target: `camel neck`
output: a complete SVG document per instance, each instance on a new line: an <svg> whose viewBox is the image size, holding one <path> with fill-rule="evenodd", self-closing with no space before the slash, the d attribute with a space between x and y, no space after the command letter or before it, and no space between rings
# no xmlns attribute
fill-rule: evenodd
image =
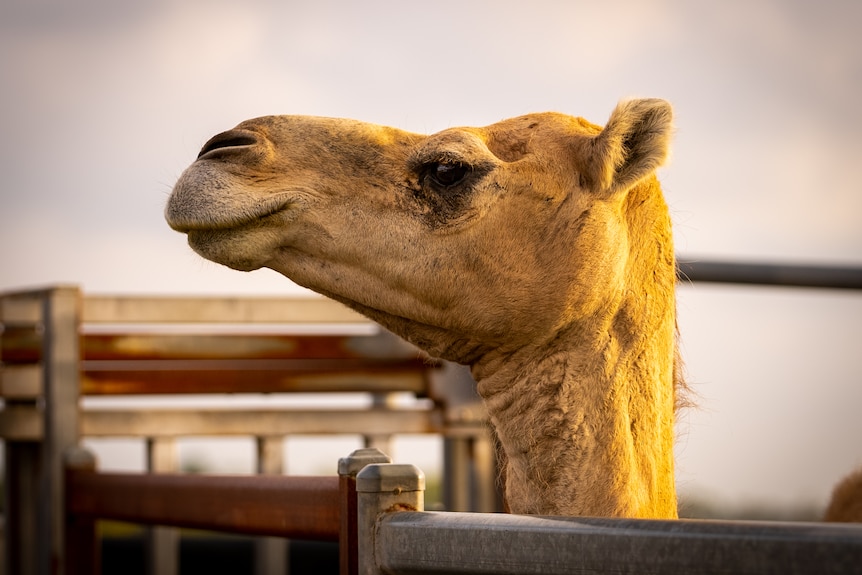
<svg viewBox="0 0 862 575"><path fill-rule="evenodd" d="M554 345L485 358L474 366L474 373L507 460L505 472L507 501L512 512L529 514L675 518L676 504L673 470L673 385L674 335L672 327L633 342L617 336L609 325L599 343L594 338L588 344L560 337Z"/></svg>

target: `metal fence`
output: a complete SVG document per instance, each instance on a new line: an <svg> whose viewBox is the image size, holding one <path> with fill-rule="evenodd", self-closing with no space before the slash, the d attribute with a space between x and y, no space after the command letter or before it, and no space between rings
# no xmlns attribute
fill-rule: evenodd
<svg viewBox="0 0 862 575"><path fill-rule="evenodd" d="M521 516L498 514L422 512L422 475L412 466L374 464L365 468L357 475L359 538L359 573L363 575L506 574L582 575L603 573L624 574L804 574L817 575L862 573L862 525L694 520L651 520Z"/></svg>
<svg viewBox="0 0 862 575"><path fill-rule="evenodd" d="M421 499L415 491L421 482L407 466L388 474L373 466L361 471L357 479L359 494L359 532L369 538L359 550L360 571L363 575L484 574L659 574L862 574L862 525L739 521L659 520L542 517L464 513L431 513L421 511ZM681 260L678 266L680 281L838 289L862 289L862 267L784 265ZM386 475L388 483L381 488L380 475ZM416 511L392 512L393 506ZM401 499L392 500L396 491Z"/></svg>
<svg viewBox="0 0 862 575"><path fill-rule="evenodd" d="M81 315L94 322L146 317L148 321L196 321L203 315L223 321L284 321L269 303L228 299L86 298L83 303L77 289L65 287L0 297L0 318L3 322L0 390L6 403L0 414L0 435L6 440L7 518L7 551L13 553L15 572L92 572L98 565L92 554L95 518L116 518L148 524L203 527L282 536L301 535L341 541L343 573L862 573L862 526L738 522L656 521L523 517L493 514L425 513L422 474L411 466L370 465L355 477L358 467L341 479L320 478L307 482L259 477L241 479L136 477L95 473L85 457L63 461L75 452L79 429L109 433L128 428L128 416L79 412L78 397L84 393L139 393L165 385L167 393L185 378L165 377L166 367L140 370L115 364L118 341L128 350L129 338L80 337ZM862 290L862 268L723 263L681 261L680 280ZM427 368L398 355L387 368L372 358L343 357L351 370L367 371L358 389L424 391L426 383L415 383L415 374ZM212 390L199 382L207 380L223 391L235 390L229 371L242 368L237 362L220 363L219 350L235 347L240 340L199 339L194 357L183 357L173 368L195 366L194 391ZM349 385L312 356L277 366L292 374L280 379L247 370L241 380L256 381L263 391L283 391L303 379L340 389ZM149 460L159 461L159 436L169 439L177 434L222 428L236 416L217 415L209 422L150 412L138 432L151 435ZM446 413L399 414L385 410L377 415L396 418L386 434L417 425L426 432L443 431ZM261 426L258 413L243 414L245 432L264 435L275 422L279 434L318 428L304 419L276 418ZM166 361L164 349L175 349L177 341L158 337L135 340L132 362ZM329 304L313 303L301 309L307 319L329 313ZM448 429L457 436L477 436L475 421ZM250 339L255 350L266 339ZM386 377L398 372L400 384ZM329 422L345 422L337 413Z"/></svg>
<svg viewBox="0 0 862 575"><path fill-rule="evenodd" d="M308 498L308 492L292 500L283 492L299 486L267 476L283 474L283 441L290 436L317 434L352 434L363 438L366 446L386 449L392 437L398 434L430 433L445 436L444 444L460 446L450 468L450 484L467 486L478 482L493 489L493 450L473 448L491 442L479 411L462 409L445 394L451 382L445 369L399 338L370 326L368 320L330 300L277 298L194 298L112 297L84 295L75 285L0 294L0 434L5 450L5 572L9 575L62 572L67 556L88 545L68 547L68 537L88 530L68 528L67 511L156 525L194 526L248 532L250 523L266 535L265 518L283 521L286 511L252 504L254 493L276 493L294 518L297 503ZM140 394L294 393L362 392L371 398L370 406L323 409L277 408L167 409L136 405L134 398ZM256 439L258 477L226 480L199 476L166 477L178 471L177 438L193 436L246 436ZM138 437L144 439L147 475L72 474L64 485L66 458L83 437ZM179 533L174 529L154 527L146 534L150 572L165 575L178 572ZM256 542L258 573L284 573L285 540L269 538ZM285 330L285 324L310 324L363 325L358 334L314 334ZM131 399L121 408L80 403L84 396L123 396ZM290 529L280 523L279 537L289 536ZM391 401L407 395L417 398L414 402Z"/></svg>

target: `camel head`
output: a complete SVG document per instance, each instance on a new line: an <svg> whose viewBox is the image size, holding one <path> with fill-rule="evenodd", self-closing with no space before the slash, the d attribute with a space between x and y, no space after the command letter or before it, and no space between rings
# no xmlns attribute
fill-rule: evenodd
<svg viewBox="0 0 862 575"><path fill-rule="evenodd" d="M492 349L513 349L549 341L585 318L600 314L627 290L627 278L642 246L653 253L669 234L664 205L653 172L667 157L672 108L662 100L633 100L619 104L603 129L582 119L555 113L525 115L481 128L452 128L427 136L349 120L298 116L273 116L249 120L207 141L195 162L181 175L166 206L166 218L172 228L187 235L190 246L203 257L241 271L268 267L313 290L339 300L437 356L472 364ZM672 252L662 255L672 263Z"/></svg>

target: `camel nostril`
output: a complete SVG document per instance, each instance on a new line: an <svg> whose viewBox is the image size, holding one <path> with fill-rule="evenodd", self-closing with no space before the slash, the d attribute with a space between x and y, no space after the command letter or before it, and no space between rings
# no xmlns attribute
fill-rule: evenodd
<svg viewBox="0 0 862 575"><path fill-rule="evenodd" d="M217 135L210 139L203 147L198 155L198 159L214 151L231 148L239 148L253 145L258 143L257 137L252 133L244 131L232 130Z"/></svg>

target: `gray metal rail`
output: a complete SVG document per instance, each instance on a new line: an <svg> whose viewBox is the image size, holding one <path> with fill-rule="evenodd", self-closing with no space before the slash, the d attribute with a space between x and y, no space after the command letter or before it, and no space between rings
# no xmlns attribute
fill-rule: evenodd
<svg viewBox="0 0 862 575"><path fill-rule="evenodd" d="M555 518L491 514L402 512L385 514L378 524L375 545L376 562L382 572L414 575L438 573L501 574L539 573L544 574L659 573L688 574L842 574L862 572L862 526L791 523L633 520L580 518Z"/></svg>
<svg viewBox="0 0 862 575"><path fill-rule="evenodd" d="M423 512L423 476L414 466L378 464L368 466L357 475L360 575L504 574L535 574L558 575L611 573L618 574L751 574L812 575L862 573L862 525L835 524L685 520L650 520L525 516L497 514Z"/></svg>
<svg viewBox="0 0 862 575"><path fill-rule="evenodd" d="M821 288L862 290L862 266L832 266L750 263L688 260L680 256L677 264L679 277L682 282L710 282L740 284Z"/></svg>

